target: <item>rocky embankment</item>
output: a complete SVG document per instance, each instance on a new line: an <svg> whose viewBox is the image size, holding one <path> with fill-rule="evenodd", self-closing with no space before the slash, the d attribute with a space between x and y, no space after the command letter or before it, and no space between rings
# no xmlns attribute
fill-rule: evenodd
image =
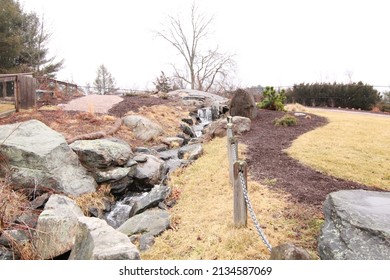
<svg viewBox="0 0 390 280"><path fill-rule="evenodd" d="M183 118L180 126L182 133L162 138L163 127L141 115L130 115L123 118L123 124L132 130L136 137L146 143L152 139L161 138L160 145L149 147L132 147L126 142L114 137L91 140L79 140L68 144L63 136L37 120L0 126L0 151L7 162L7 170L3 169L3 177L8 176L12 185L29 193L30 205L14 222L16 226L2 230L0 238L0 259L18 259L18 252L13 249L29 242L36 250L36 255L41 259L139 259L139 251L145 250L153 246L154 238L170 227L169 208L175 204L175 199L170 197L171 189L166 183L170 172L187 165L203 154L201 135L205 125L209 125L217 118L215 110L218 108L214 101L214 109L201 106L187 118ZM81 209L77 202L79 198L93 194L98 190L109 185L109 193L93 206ZM203 97L183 98L183 102L205 102Z"/></svg>

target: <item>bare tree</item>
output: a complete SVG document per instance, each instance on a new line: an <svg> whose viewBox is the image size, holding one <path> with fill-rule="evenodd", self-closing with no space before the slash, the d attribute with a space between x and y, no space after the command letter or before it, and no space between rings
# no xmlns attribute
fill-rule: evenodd
<svg viewBox="0 0 390 280"><path fill-rule="evenodd" d="M353 71L351 70L347 70L345 71L345 75L346 75L348 79L348 83L350 83L351 85L352 81Z"/></svg>
<svg viewBox="0 0 390 280"><path fill-rule="evenodd" d="M213 18L199 12L194 3L191 7L189 22L185 23L178 17L168 16L167 22L164 26L163 30L156 32L157 35L171 44L179 53L185 62L185 66L184 70L177 69L177 66L173 65L175 76L191 86L191 89L195 89L209 91L217 82L217 80L225 79L233 69L235 65L232 55L221 53L218 47L206 50L202 49L202 45L208 38L210 32L210 28Z"/></svg>

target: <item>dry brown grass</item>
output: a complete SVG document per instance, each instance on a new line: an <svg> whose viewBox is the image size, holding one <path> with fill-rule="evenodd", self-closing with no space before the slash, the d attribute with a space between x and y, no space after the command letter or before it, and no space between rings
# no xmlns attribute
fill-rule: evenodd
<svg viewBox="0 0 390 280"><path fill-rule="evenodd" d="M0 235L3 235L8 241L13 251L17 258L24 260L38 259L38 256L34 247L31 241L21 242L16 241L7 231L8 230L21 228L32 234L34 229L15 223L15 220L25 212L29 207L29 200L24 194L15 190L14 189L9 178L10 171L7 162L4 157L0 153L0 167L3 178L0 178Z"/></svg>
<svg viewBox="0 0 390 280"><path fill-rule="evenodd" d="M100 216L105 208L105 202L109 202L110 203L114 202L114 198L112 194L110 192L110 185L108 184L104 184L99 186L96 192L88 193L81 195L77 197L72 197L72 198L81 209L83 212L85 216L90 216L89 210L91 209L95 209L98 211L99 215Z"/></svg>
<svg viewBox="0 0 390 280"><path fill-rule="evenodd" d="M118 118L113 116L97 114L93 113L93 108L88 112L78 112L76 113L63 110L53 110L50 108L45 108L45 110L24 110L5 119L0 119L0 125L10 123L21 122L33 119L41 121L54 130L64 135L65 139L70 139L76 136L101 131L109 131L113 126ZM152 146L160 143L161 137L174 136L181 132L180 127L181 119L189 114L186 109L179 107L172 107L164 105L156 105L149 107L141 107L138 112L133 114L140 114L156 122L162 126L164 133L162 136L152 141L146 142L137 139L131 129L123 125L113 136L121 139L129 143L132 147L137 146ZM129 112L129 114L134 112Z"/></svg>
<svg viewBox="0 0 390 280"><path fill-rule="evenodd" d="M248 228L235 228L233 224L233 212L232 189L229 183L227 154L226 147L226 138L216 138L204 146L205 152L203 156L186 169L180 169L172 175L169 183L178 199L178 203L171 211L173 229L165 232L157 238L153 247L142 254L142 259L203 259L207 260L220 259L224 260L235 259L269 259L269 253L259 237L248 215ZM292 203L287 194L275 191L249 180L248 185L249 194L257 216L269 240L273 246L289 242L294 243L308 250L316 258L316 237L322 220L309 209L305 209L302 205Z"/></svg>
<svg viewBox="0 0 390 280"><path fill-rule="evenodd" d="M292 104L286 104L284 108L289 112L306 112L307 110L307 108L302 105L298 103L294 103Z"/></svg>
<svg viewBox="0 0 390 280"><path fill-rule="evenodd" d="M16 259L25 260L37 260L41 259L32 241L30 240L22 242L18 241L14 238L7 232L4 232L3 234L10 244L10 246L14 254L14 258ZM28 232L31 234L32 230Z"/></svg>
<svg viewBox="0 0 390 280"><path fill-rule="evenodd" d="M28 206L28 199L22 194L18 192L13 190L11 185L7 179L1 179L0 182L0 232L5 229L11 227L16 218L20 216L25 210Z"/></svg>
<svg viewBox="0 0 390 280"><path fill-rule="evenodd" d="M288 150L288 154L305 164L317 170L333 176L358 182L363 184L380 188L386 190L390 190L390 118L379 115L374 115L360 114L352 112L338 112L310 109L310 112L326 117L329 121L327 125L304 134L299 137Z"/></svg>
<svg viewBox="0 0 390 280"><path fill-rule="evenodd" d="M0 103L0 113L8 111L15 109L15 105L13 104Z"/></svg>
<svg viewBox="0 0 390 280"><path fill-rule="evenodd" d="M139 109L137 113L132 112L128 112L127 115L132 114L137 114L142 115L153 121L157 123L162 127L164 131L164 136L173 136L181 132L180 129L181 118L188 117L189 113L186 109L178 106L174 107L165 105L153 105L155 106L147 107L144 106Z"/></svg>

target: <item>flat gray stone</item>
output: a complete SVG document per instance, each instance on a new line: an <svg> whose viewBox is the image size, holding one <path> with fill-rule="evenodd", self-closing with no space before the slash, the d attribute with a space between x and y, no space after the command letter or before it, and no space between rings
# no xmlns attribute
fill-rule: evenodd
<svg viewBox="0 0 390 280"><path fill-rule="evenodd" d="M302 248L298 247L293 244L289 243L285 244L282 244L278 246L272 248L271 253L270 260L308 260L312 259L310 255L307 251Z"/></svg>
<svg viewBox="0 0 390 280"><path fill-rule="evenodd" d="M71 252L69 259L72 260L140 260L139 252L134 244L132 244L126 235L115 230L103 220L97 218L85 217L80 217L78 225L78 232L75 238L75 244Z"/></svg>
<svg viewBox="0 0 390 280"><path fill-rule="evenodd" d="M144 155L137 155L133 157L133 160L137 163L143 163L147 161L148 159L148 157Z"/></svg>
<svg viewBox="0 0 390 280"><path fill-rule="evenodd" d="M160 234L164 231L169 228L170 224L170 219L169 212L164 210L158 209L151 209L144 212L129 219L116 230L130 236L134 234L147 234L151 235L156 236Z"/></svg>
<svg viewBox="0 0 390 280"><path fill-rule="evenodd" d="M121 140L114 138L109 138L105 139L87 140L82 140L76 141L69 146L78 154L80 160L88 169L92 170L102 168L107 168L113 166L121 166L125 165L133 154L130 146L125 142Z"/></svg>
<svg viewBox="0 0 390 280"><path fill-rule="evenodd" d="M178 153L179 149L169 149L171 150L164 151L159 153L159 157L163 160L166 161L170 159L178 159Z"/></svg>
<svg viewBox="0 0 390 280"><path fill-rule="evenodd" d="M131 169L130 167L124 168L126 167L118 167L105 171L97 171L95 174L95 178L98 183L100 183L110 181L117 181L127 176L129 173Z"/></svg>
<svg viewBox="0 0 390 280"><path fill-rule="evenodd" d="M321 230L318 242L318 251L321 259L348 260L381 260L390 259L390 193L360 190L344 190L329 194L326 199L324 206L325 222Z"/></svg>
<svg viewBox="0 0 390 280"><path fill-rule="evenodd" d="M138 214L147 209L150 208L157 206L160 202L164 201L169 195L171 191L170 187L163 185L156 185L155 187L151 189L151 191L141 198L135 202L129 214L129 217L133 217L134 215Z"/></svg>

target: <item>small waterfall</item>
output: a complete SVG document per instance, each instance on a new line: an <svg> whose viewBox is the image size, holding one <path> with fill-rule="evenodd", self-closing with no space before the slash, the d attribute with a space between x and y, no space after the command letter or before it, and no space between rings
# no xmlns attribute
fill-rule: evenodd
<svg viewBox="0 0 390 280"><path fill-rule="evenodd" d="M199 137L202 135L202 131L204 127L213 121L213 117L212 110L210 107L206 107L204 108L198 109L197 114L200 121L200 123L196 125L193 126L194 131L197 137Z"/></svg>
<svg viewBox="0 0 390 280"><path fill-rule="evenodd" d="M198 109L198 115L201 121L201 123L205 123L206 124L212 122L212 112L211 108L207 107L208 108L204 108Z"/></svg>

